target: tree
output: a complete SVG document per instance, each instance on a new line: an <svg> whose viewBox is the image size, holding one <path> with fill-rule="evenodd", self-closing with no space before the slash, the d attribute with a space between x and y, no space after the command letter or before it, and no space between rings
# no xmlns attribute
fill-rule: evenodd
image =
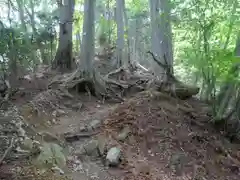
<svg viewBox="0 0 240 180"><path fill-rule="evenodd" d="M94 20L95 12L96 0L85 0L84 3L84 19L83 28L82 45L82 49L80 55L81 62L81 66L78 69L83 72L84 76L86 76L92 78L93 70L93 62L95 51L95 26Z"/></svg>
<svg viewBox="0 0 240 180"><path fill-rule="evenodd" d="M172 33L170 21L170 8L169 1L161 0L149 0L150 12L151 22L152 32L151 30L152 46L152 51L154 55L156 55L161 63L167 66L171 66L169 68L171 69L171 73L173 73L173 61L172 40ZM154 72L158 75L160 74L163 79L167 79L164 76L166 68L162 67L158 68L159 69L154 68L155 67L153 64Z"/></svg>
<svg viewBox="0 0 240 180"><path fill-rule="evenodd" d="M215 107L215 121L221 121L228 117L228 119L236 113L238 117L239 109L238 104L240 103L240 99L239 92L240 91L239 84L240 84L238 78L239 76L240 64L238 59L233 65L229 71L228 75L220 90L219 94L215 97L216 99L214 103ZM235 49L233 54L234 58L239 59L240 53L239 55L240 49L240 32L237 36L236 44ZM231 111L229 112L228 110L230 107Z"/></svg>
<svg viewBox="0 0 240 180"><path fill-rule="evenodd" d="M123 14L124 8L124 0L116 0L116 13L117 31L117 59L119 67L124 66L124 68L127 68L128 66L127 62L124 57L124 12Z"/></svg>
<svg viewBox="0 0 240 180"><path fill-rule="evenodd" d="M81 61L77 69L71 74L66 78L65 78L60 82L65 89L71 89L77 87L79 91L86 91L98 97L108 97L122 100L112 89L108 84L113 84L117 86L124 87L120 84L113 80L109 80L107 76L102 77L95 69L93 65L93 61L95 53L95 21L94 23L95 12L96 0L84 0L84 14L83 29L82 42L80 56Z"/></svg>
<svg viewBox="0 0 240 180"><path fill-rule="evenodd" d="M92 94L99 96L105 95L106 92L105 83L103 79L98 72L96 72L93 66L93 62L95 51L95 25L94 21L95 13L96 0L84 0L84 14L83 29L82 42L80 56L81 61L78 67L70 76L63 80L63 85L66 89L70 89L76 87L80 90L87 91Z"/></svg>
<svg viewBox="0 0 240 180"><path fill-rule="evenodd" d="M73 16L74 10L75 0L64 0L63 3L64 4L59 4L60 12L60 25L59 40L59 44L53 64L52 63L53 68L59 68L62 70L68 70L73 68L72 46L72 30Z"/></svg>
<svg viewBox="0 0 240 180"><path fill-rule="evenodd" d="M29 16L32 29L33 35L36 38L38 35L36 26L35 17L35 13L34 4L33 0L30 0L30 8L31 12L27 9L29 8L25 8L28 15ZM48 60L45 54L44 49L44 48L41 41L40 41L38 37L36 41L38 47L37 47L40 51L41 57L43 64L48 64Z"/></svg>

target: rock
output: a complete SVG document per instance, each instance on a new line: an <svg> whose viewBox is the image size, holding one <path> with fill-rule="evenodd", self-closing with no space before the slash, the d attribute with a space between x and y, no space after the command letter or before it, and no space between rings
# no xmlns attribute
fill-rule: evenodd
<svg viewBox="0 0 240 180"><path fill-rule="evenodd" d="M103 156L105 152L107 149L107 143L108 139L104 136L102 135L98 137L98 147L100 155Z"/></svg>
<svg viewBox="0 0 240 180"><path fill-rule="evenodd" d="M131 131L129 127L125 127L120 133L119 135L118 133L117 139L121 141L123 141L127 138Z"/></svg>
<svg viewBox="0 0 240 180"><path fill-rule="evenodd" d="M89 126L90 130L93 130L99 127L101 123L101 121L99 120L93 120L90 124Z"/></svg>
<svg viewBox="0 0 240 180"><path fill-rule="evenodd" d="M85 155L86 153L86 149L85 151L84 146L81 146L79 147L75 150L74 151L75 154L79 156L80 155Z"/></svg>
<svg viewBox="0 0 240 180"><path fill-rule="evenodd" d="M66 114L65 111L64 111L60 109L56 109L58 110L54 110L52 113L52 116L55 117L60 117L61 115L65 115Z"/></svg>
<svg viewBox="0 0 240 180"><path fill-rule="evenodd" d="M53 118L51 123L53 124L57 124L57 122L55 118Z"/></svg>
<svg viewBox="0 0 240 180"><path fill-rule="evenodd" d="M88 127L85 125L80 127L79 126L79 131L82 132L87 132L88 131Z"/></svg>
<svg viewBox="0 0 240 180"><path fill-rule="evenodd" d="M74 104L73 103L72 108L78 111L79 110L82 108L83 104L79 102L80 103Z"/></svg>
<svg viewBox="0 0 240 180"><path fill-rule="evenodd" d="M173 170L177 176L181 176L182 175L182 171L183 165L186 161L187 164L188 160L187 161L186 156L182 153L177 153L175 154L174 154L171 156L169 164L170 166Z"/></svg>
<svg viewBox="0 0 240 180"><path fill-rule="evenodd" d="M42 73L37 72L36 74L35 74L38 79L39 77L39 79L44 77L44 74Z"/></svg>
<svg viewBox="0 0 240 180"><path fill-rule="evenodd" d="M62 116L60 115L65 115L67 113L61 109L57 109L56 112L57 110L57 115Z"/></svg>
<svg viewBox="0 0 240 180"><path fill-rule="evenodd" d="M120 161L121 151L119 148L115 147L114 147L110 149L107 154L106 158L106 162L108 166L115 166L119 165Z"/></svg>
<svg viewBox="0 0 240 180"><path fill-rule="evenodd" d="M33 142L34 141L29 138L25 138L22 142L21 144L21 148L24 150L32 150L34 145Z"/></svg>
<svg viewBox="0 0 240 180"><path fill-rule="evenodd" d="M89 155L97 155L98 156L99 155L98 150L98 140L91 140L83 146L84 149L86 154Z"/></svg>
<svg viewBox="0 0 240 180"><path fill-rule="evenodd" d="M57 117L57 111L55 109L52 113L53 118L54 117Z"/></svg>

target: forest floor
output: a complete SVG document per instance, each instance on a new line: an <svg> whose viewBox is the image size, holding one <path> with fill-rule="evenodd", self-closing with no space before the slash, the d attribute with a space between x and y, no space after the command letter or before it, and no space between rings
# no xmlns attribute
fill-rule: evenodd
<svg viewBox="0 0 240 180"><path fill-rule="evenodd" d="M60 179L87 180L95 179L104 180L109 179L152 180L237 180L240 176L240 144L236 143L232 143L210 124L211 117L209 114L209 107L205 104L194 98L186 100L180 100L158 92L146 91L137 94L122 103L102 102L87 94L72 93L74 98L60 96L58 91L51 90L47 90L47 84L51 79L51 75L41 74L37 78L34 74L35 79L26 78L20 83L21 89L13 98L12 101L20 110L24 118L40 132L45 131L60 137L72 134L80 134L85 133L86 135L67 143L67 167L63 169L65 173L62 175L35 176L31 176L32 172L26 170L29 165L28 160L15 160L11 162L7 162L0 166L0 179L43 179L41 180ZM80 151L83 145L93 141L95 139L101 139L105 142L108 149L112 147L117 147L121 149L121 163L116 167L107 167L103 156L89 155L82 154ZM119 138L119 134L127 129L127 136L124 138ZM39 112L35 113L29 109L33 103ZM92 127L91 132L97 132L89 135L86 131L87 127ZM10 178L10 171L15 172ZM4 178L3 174L7 174Z"/></svg>

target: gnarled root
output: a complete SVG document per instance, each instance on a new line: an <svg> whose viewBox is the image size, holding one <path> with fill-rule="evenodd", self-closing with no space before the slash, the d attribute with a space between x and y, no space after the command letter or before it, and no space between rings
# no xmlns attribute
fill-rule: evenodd
<svg viewBox="0 0 240 180"><path fill-rule="evenodd" d="M71 94L67 91L76 88L79 92L83 92L85 91L92 95L93 95L99 98L109 98L114 99L119 101L123 101L123 100L120 95L115 92L110 85L113 84L123 88L126 88L126 86L122 85L119 83L113 80L111 80L105 77L102 77L99 73L94 70L91 72L86 72L80 69L77 69L77 70L62 79L56 81L59 81L57 82L51 82L51 84L59 84L60 89L65 90L63 91L68 93L66 94Z"/></svg>

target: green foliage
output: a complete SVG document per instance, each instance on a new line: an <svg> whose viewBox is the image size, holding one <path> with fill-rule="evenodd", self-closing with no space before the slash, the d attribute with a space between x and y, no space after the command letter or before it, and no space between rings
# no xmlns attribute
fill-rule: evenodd
<svg viewBox="0 0 240 180"><path fill-rule="evenodd" d="M116 30L116 23L112 20L106 20L102 15L99 22L98 33L97 32L98 36L98 40L100 45L104 45L108 40L109 35L110 36L113 37L115 36L116 38L116 33L111 33Z"/></svg>

